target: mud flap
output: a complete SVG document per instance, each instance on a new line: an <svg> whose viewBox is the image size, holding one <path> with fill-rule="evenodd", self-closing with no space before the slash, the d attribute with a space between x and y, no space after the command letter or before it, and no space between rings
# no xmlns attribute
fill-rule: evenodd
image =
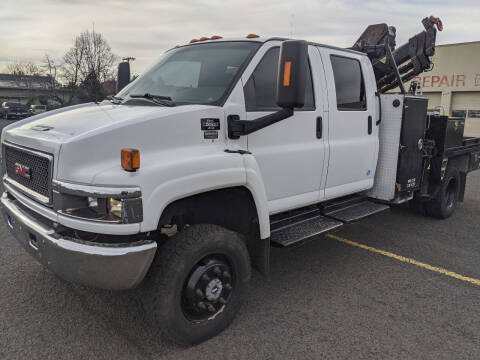
<svg viewBox="0 0 480 360"><path fill-rule="evenodd" d="M248 236L247 245L250 254L252 267L263 275L269 280L270 274L270 237L262 240L259 236L258 231L254 231L252 235Z"/></svg>

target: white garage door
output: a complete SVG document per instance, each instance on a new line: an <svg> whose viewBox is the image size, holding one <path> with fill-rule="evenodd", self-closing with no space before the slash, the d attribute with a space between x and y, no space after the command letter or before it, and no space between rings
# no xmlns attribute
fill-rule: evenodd
<svg viewBox="0 0 480 360"><path fill-rule="evenodd" d="M452 115L464 116L466 117L465 132L465 136L473 136L480 137L480 92L457 92L452 94Z"/></svg>
<svg viewBox="0 0 480 360"><path fill-rule="evenodd" d="M438 110L440 109L441 101L441 92L434 92L430 93L424 93L424 95L427 95L429 100L428 103L428 109L431 110Z"/></svg>

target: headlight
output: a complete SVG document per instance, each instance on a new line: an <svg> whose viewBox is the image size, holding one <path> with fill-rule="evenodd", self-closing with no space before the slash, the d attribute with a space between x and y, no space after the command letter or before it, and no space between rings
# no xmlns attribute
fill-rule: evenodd
<svg viewBox="0 0 480 360"><path fill-rule="evenodd" d="M88 198L88 207L93 208L98 208L98 200L97 198L89 197Z"/></svg>
<svg viewBox="0 0 480 360"><path fill-rule="evenodd" d="M111 188L105 187L105 190L101 187L84 186L84 190L80 185L62 184L58 183L54 183L53 196L53 208L59 213L88 220L128 224L143 222L143 210L141 194L140 190L132 187L128 188Z"/></svg>
<svg viewBox="0 0 480 360"><path fill-rule="evenodd" d="M120 219L122 218L122 214L123 202L114 198L109 198L108 205L108 213Z"/></svg>

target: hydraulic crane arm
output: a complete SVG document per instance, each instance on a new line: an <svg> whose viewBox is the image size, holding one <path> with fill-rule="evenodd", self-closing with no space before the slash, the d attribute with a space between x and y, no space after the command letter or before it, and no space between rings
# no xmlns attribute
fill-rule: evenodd
<svg viewBox="0 0 480 360"><path fill-rule="evenodd" d="M435 52L435 46L437 27L439 31L443 30L442 22L437 18L431 16L423 19L422 22L425 30L415 35L405 44L395 49L396 29L385 24L377 24L368 26L351 49L366 53L369 57L372 63L378 88L381 94L398 86L404 94L405 90L402 83L409 80L431 67L431 58Z"/></svg>

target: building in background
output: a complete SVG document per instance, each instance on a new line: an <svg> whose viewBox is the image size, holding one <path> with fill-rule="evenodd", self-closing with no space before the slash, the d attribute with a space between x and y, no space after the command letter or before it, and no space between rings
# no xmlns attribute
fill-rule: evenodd
<svg viewBox="0 0 480 360"><path fill-rule="evenodd" d="M49 106L49 108L56 108L72 101L72 93L71 89L64 87L59 83L48 76L7 74L0 74L0 104L5 101L20 102L26 105L37 104L41 104Z"/></svg>
<svg viewBox="0 0 480 360"><path fill-rule="evenodd" d="M480 41L475 42L440 45L436 45L436 51L433 61L434 66L431 71L423 73L412 80L419 83L424 95L429 97L428 109L432 112L437 112L443 115L466 117L465 132L465 136L480 136ZM404 86L408 89L409 85L408 83Z"/></svg>

